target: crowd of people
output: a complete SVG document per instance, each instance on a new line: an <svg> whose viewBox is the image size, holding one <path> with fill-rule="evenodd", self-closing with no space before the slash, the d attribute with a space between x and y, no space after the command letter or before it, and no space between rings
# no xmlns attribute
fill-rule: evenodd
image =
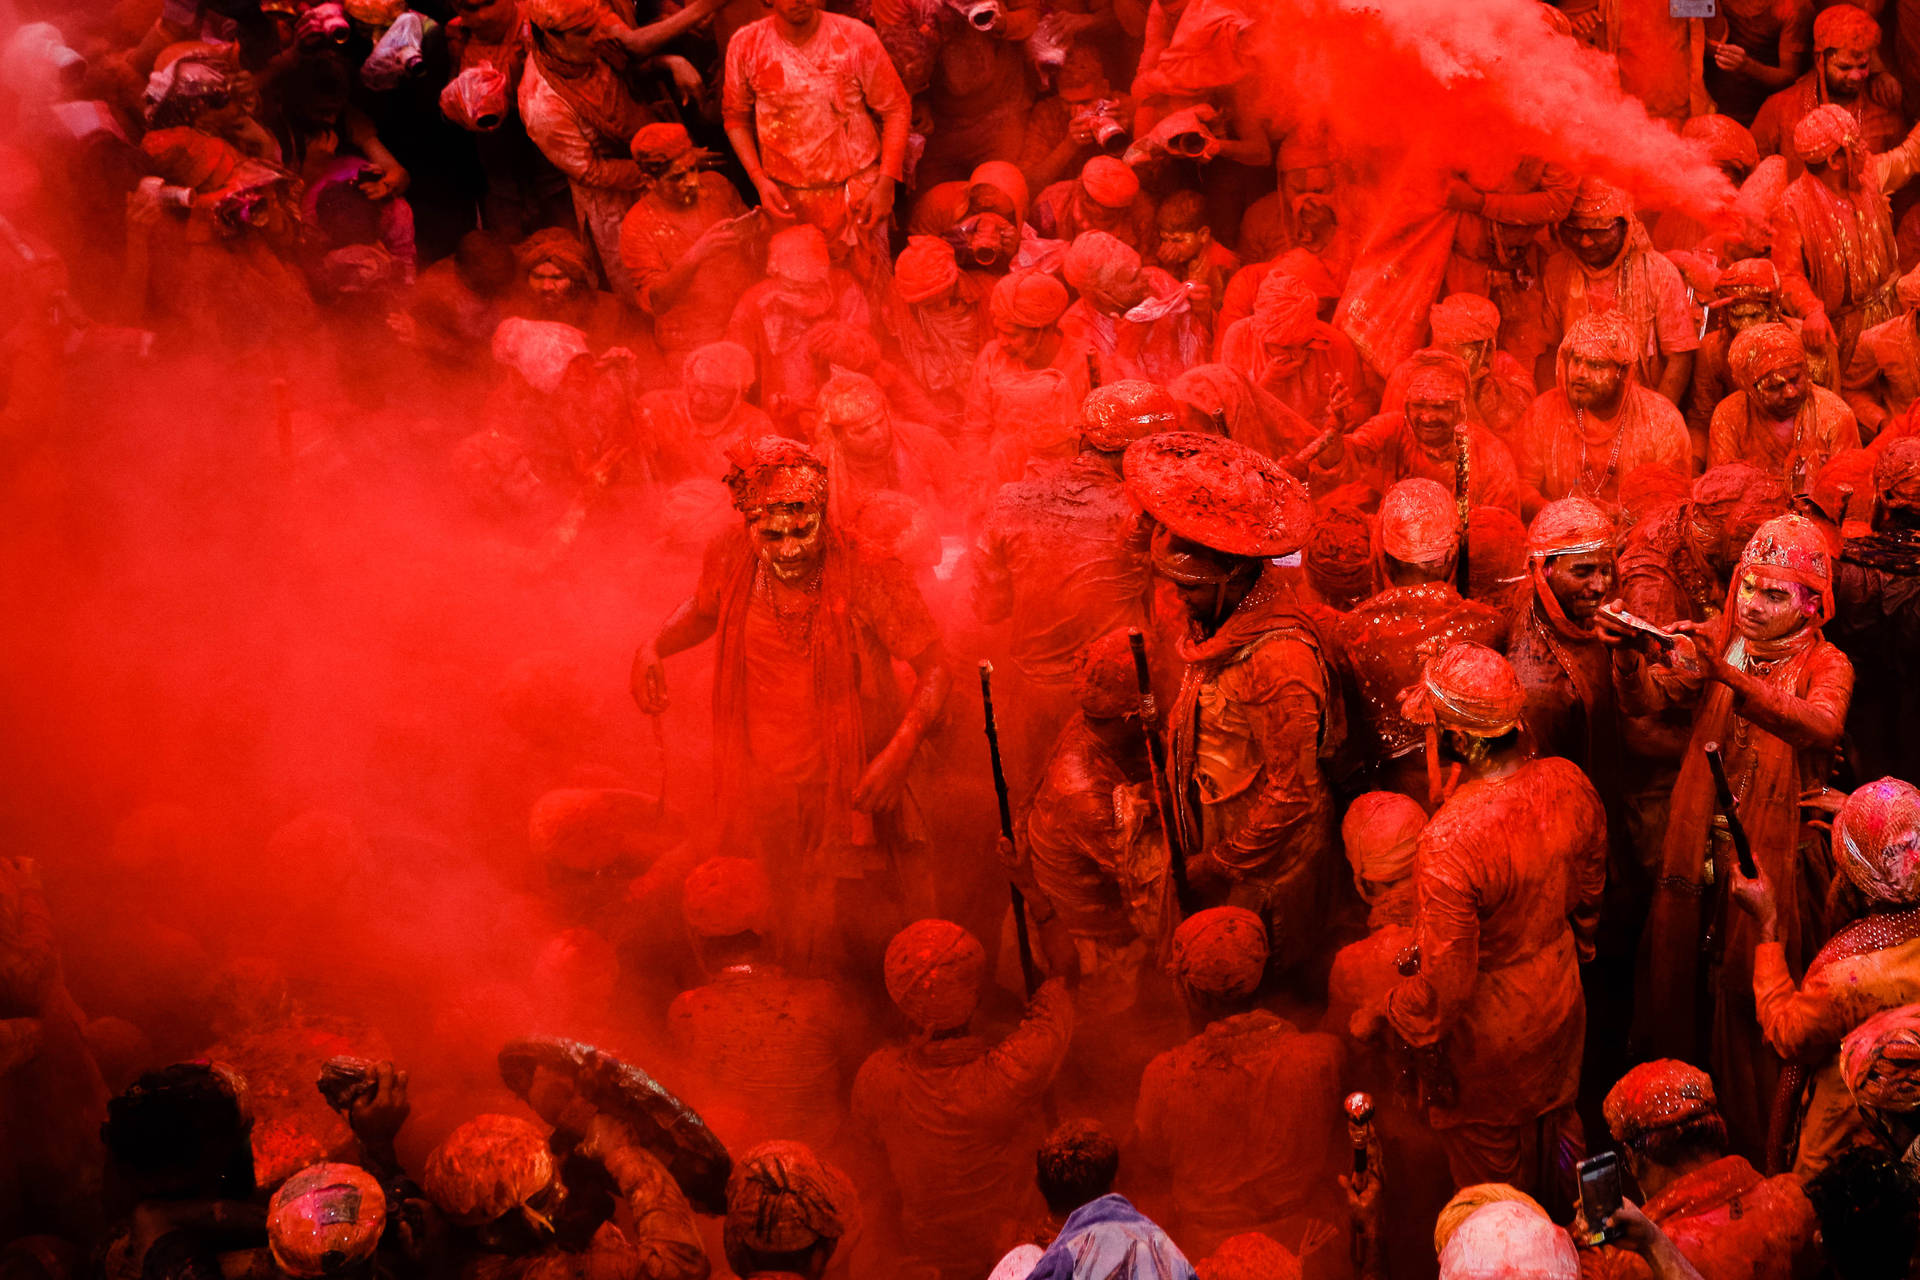
<svg viewBox="0 0 1920 1280"><path fill-rule="evenodd" d="M272 731L234 733L216 703L251 680L242 661L205 689L205 761L264 837L212 852L207 814L150 800L162 784L116 756L114 787L47 783L72 742L23 727L0 915L0 1277L912 1280L1910 1280L1920 1272L1920 696L1920 125L1920 6L1867 0L1474 0L1512 46L1501 75L1587 76L1686 147L1712 188L1660 203L1622 155L1489 124L1476 164L1409 180L1406 147L1339 128L1341 104L1392 84L1278 84L1269 54L1327 15L1277 0L132 0L0 2L0 457L16 556L120 590L108 513L173 509L229 544L271 543L295 598L340 512L425 496L457 535L470 596L619 580L632 668L588 683L626 702L611 719L507 629L499 724L430 730L431 675L359 689L351 662L314 682L385 724L377 805L252 779ZM403 535L370 538L364 607L416 675L441 664L423 618L455 594L428 557L383 598ZM539 921L522 988L505 996L448 960L509 917ZM409 992L355 938L377 914L445 984ZM179 459L198 413L223 422L188 487L99 458ZM95 843L24 817L40 784L74 800ZM161 641L100 663L180 670ZM664 776L645 783L624 738L657 747Z"/></svg>

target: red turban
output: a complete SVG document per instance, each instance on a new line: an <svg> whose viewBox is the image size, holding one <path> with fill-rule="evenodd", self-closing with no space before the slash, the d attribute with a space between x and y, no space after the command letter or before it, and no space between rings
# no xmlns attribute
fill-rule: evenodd
<svg viewBox="0 0 1920 1280"><path fill-rule="evenodd" d="M1410 722L1463 732L1476 737L1499 737L1518 726L1526 694L1506 659L1490 648L1472 642L1459 642L1425 664L1420 682L1402 694L1402 712Z"/></svg>
<svg viewBox="0 0 1920 1280"><path fill-rule="evenodd" d="M1601 508L1589 500L1576 496L1549 502L1539 510L1527 531L1527 553L1534 559L1591 552L1612 546L1615 532L1612 518Z"/></svg>
<svg viewBox="0 0 1920 1280"><path fill-rule="evenodd" d="M1301 1280L1303 1273L1301 1261L1291 1250L1263 1232L1250 1231L1229 1238L1221 1243L1212 1255L1195 1265L1194 1272L1198 1280Z"/></svg>
<svg viewBox="0 0 1920 1280"><path fill-rule="evenodd" d="M1603 1116L1616 1141L1632 1145L1649 1132L1679 1125L1703 1116L1717 1115L1717 1102L1712 1082L1705 1072L1685 1062L1666 1058L1634 1067L1614 1085L1603 1100Z"/></svg>
<svg viewBox="0 0 1920 1280"><path fill-rule="evenodd" d="M1429 348L1414 352L1400 368L1402 401L1429 404L1464 403L1470 391L1470 374L1464 361L1452 353L1436 348Z"/></svg>
<svg viewBox="0 0 1920 1280"><path fill-rule="evenodd" d="M1862 9L1851 3L1836 3L1821 11L1815 18L1813 26L1813 46L1816 54L1836 51L1869 57L1880 47L1881 29L1878 23Z"/></svg>
<svg viewBox="0 0 1920 1280"><path fill-rule="evenodd" d="M1819 510L1838 523L1854 518L1863 518L1871 509L1873 497L1872 475L1875 462L1872 452L1859 448L1847 448L1836 454L1821 466L1813 481L1810 497Z"/></svg>
<svg viewBox="0 0 1920 1280"><path fill-rule="evenodd" d="M653 122L644 126L636 132L630 143L630 154L643 171L652 176L661 175L685 157L694 156L697 162L712 158L713 152L695 146L685 126L676 122Z"/></svg>
<svg viewBox="0 0 1920 1280"><path fill-rule="evenodd" d="M1156 383L1140 379L1123 379L1094 388L1083 401L1081 413L1082 434L1096 449L1109 453L1123 451L1136 440L1177 427L1178 408L1171 394Z"/></svg>
<svg viewBox="0 0 1920 1280"><path fill-rule="evenodd" d="M598 20L607 12L600 0L525 0L522 7L523 16L530 25L547 31L568 31L578 29Z"/></svg>
<svg viewBox="0 0 1920 1280"><path fill-rule="evenodd" d="M959 270L952 245L942 238L934 236L912 236L895 263L895 285L902 299L910 304L921 303L948 292L959 279Z"/></svg>
<svg viewBox="0 0 1920 1280"><path fill-rule="evenodd" d="M1681 136L1702 141L1707 147L1710 157L1716 165L1735 165L1744 173L1753 170L1759 163L1757 145L1750 131L1732 117L1717 114L1690 117L1681 128Z"/></svg>
<svg viewBox="0 0 1920 1280"><path fill-rule="evenodd" d="M750 514L771 505L794 504L824 508L827 494L827 467L805 444L788 438L769 435L728 449L726 455L732 466L724 479L737 510Z"/></svg>
<svg viewBox="0 0 1920 1280"><path fill-rule="evenodd" d="M1836 104L1828 103L1815 108L1800 120L1793 130L1793 146L1802 163L1813 164L1827 161L1837 150L1858 148L1862 140L1858 123L1850 112ZM1847 10L1851 6L1841 5L1823 12L1829 15Z"/></svg>
<svg viewBox="0 0 1920 1280"><path fill-rule="evenodd" d="M862 424L876 419L889 408L887 398L876 382L869 375L843 370L836 370L821 387L816 398L816 409L822 426L829 430Z"/></svg>
<svg viewBox="0 0 1920 1280"><path fill-rule="evenodd" d="M1843 1038L1839 1053L1839 1069L1855 1102L1861 1106L1892 1113L1908 1113L1920 1108L1920 1003L1875 1013Z"/></svg>
<svg viewBox="0 0 1920 1280"><path fill-rule="evenodd" d="M1319 300L1309 285L1295 276L1275 270L1267 274L1257 290L1251 321L1252 330L1263 346L1271 350L1304 347L1317 333Z"/></svg>
<svg viewBox="0 0 1920 1280"><path fill-rule="evenodd" d="M1903 437L1891 441L1881 453L1873 468L1873 481L1876 492L1884 503L1893 506L1920 507L1920 437Z"/></svg>
<svg viewBox="0 0 1920 1280"><path fill-rule="evenodd" d="M1653 512L1686 500L1691 492L1688 478L1665 463L1646 463L1631 470L1621 480L1619 494L1622 511L1621 528L1629 529Z"/></svg>
<svg viewBox="0 0 1920 1280"><path fill-rule="evenodd" d="M1098 719L1113 719L1139 715L1140 695L1129 635L1125 629L1115 629L1091 642L1081 656L1075 680L1076 699L1084 715Z"/></svg>
<svg viewBox="0 0 1920 1280"><path fill-rule="evenodd" d="M769 1141L750 1149L734 1166L727 1185L723 1243L734 1270L746 1275L752 1255L799 1253L822 1241L837 1241L848 1233L848 1214L854 1210L855 1191L842 1172L821 1160L809 1146L795 1141Z"/></svg>
<svg viewBox="0 0 1920 1280"><path fill-rule="evenodd" d="M1286 251L1274 260L1273 271L1293 276L1307 285L1320 300L1338 299L1343 292L1322 260L1306 249L1296 247Z"/></svg>
<svg viewBox="0 0 1920 1280"><path fill-rule="evenodd" d="M429 1199L457 1225L480 1226L526 1205L552 1183L556 1171L546 1137L533 1123L518 1117L493 1114L478 1116L458 1126L428 1157L421 1180Z"/></svg>
<svg viewBox="0 0 1920 1280"><path fill-rule="evenodd" d="M1759 298L1771 301L1778 301L1780 289L1780 278L1778 269L1769 257L1754 257L1740 260L1726 268L1716 280L1715 292L1720 301L1735 298Z"/></svg>
<svg viewBox="0 0 1920 1280"><path fill-rule="evenodd" d="M1491 602L1503 600L1511 587L1527 575L1527 528L1513 512L1504 507L1478 506L1470 510L1468 520L1468 593L1474 599Z"/></svg>
<svg viewBox="0 0 1920 1280"><path fill-rule="evenodd" d="M1743 389L1751 392L1759 380L1776 371L1806 365L1807 359L1805 348L1797 331L1785 324L1767 323L1752 326L1738 334L1732 343L1729 354L1730 372Z"/></svg>
<svg viewBox="0 0 1920 1280"><path fill-rule="evenodd" d="M1140 194L1139 179L1132 169L1122 161L1110 156L1100 155L1087 160L1080 174L1081 187L1094 203L1109 209L1127 209Z"/></svg>
<svg viewBox="0 0 1920 1280"><path fill-rule="evenodd" d="M986 973L986 955L979 941L961 926L945 920L925 919L908 926L891 940L884 957L884 979L890 997L913 1026L930 1033L963 1027L973 1014Z"/></svg>
<svg viewBox="0 0 1920 1280"><path fill-rule="evenodd" d="M755 375L754 357L747 348L731 341L719 341L696 348L687 355L682 366L682 383L688 387L742 391L753 382Z"/></svg>
<svg viewBox="0 0 1920 1280"><path fill-rule="evenodd" d="M766 934L772 915L772 889L765 871L758 862L743 858L721 857L704 861L688 875L683 889L682 914L692 934L702 938L724 938L746 933Z"/></svg>
<svg viewBox="0 0 1920 1280"><path fill-rule="evenodd" d="M1746 546L1732 582L1727 612L1733 612L1733 598L1743 577L1750 572L1766 578L1791 582L1806 587L1817 595L1821 610L1815 624L1831 619L1833 612L1831 553L1825 533L1812 521L1795 513L1773 517L1760 526Z"/></svg>
<svg viewBox="0 0 1920 1280"><path fill-rule="evenodd" d="M560 228L546 228L532 234L515 246L515 255L522 275L545 263L557 266L578 284L592 287L595 282L587 251L577 235L572 231Z"/></svg>
<svg viewBox="0 0 1920 1280"><path fill-rule="evenodd" d="M1015 270L996 283L990 296L991 317L997 327L1042 328L1054 325L1069 306L1069 295L1064 285L1052 275L1033 270Z"/></svg>
<svg viewBox="0 0 1920 1280"><path fill-rule="evenodd" d="M1632 202L1623 190L1596 178L1589 177L1581 180L1565 222L1576 227L1603 229L1620 220L1631 218L1634 213Z"/></svg>
<svg viewBox="0 0 1920 1280"><path fill-rule="evenodd" d="M1208 997L1231 999L1249 996L1260 984L1269 953L1267 931L1259 916L1245 908L1229 906L1205 909L1186 919L1175 932L1172 942L1171 972L1186 990Z"/></svg>
<svg viewBox="0 0 1920 1280"><path fill-rule="evenodd" d="M1624 317L1615 311L1591 312L1574 323L1567 331L1560 345L1561 357L1578 354L1592 360L1626 366L1634 365L1639 353L1636 337Z"/></svg>
<svg viewBox="0 0 1920 1280"><path fill-rule="evenodd" d="M1920 792L1910 783L1894 778L1883 778L1856 789L1847 799L1833 823L1833 842L1842 873L1860 890L1875 902L1905 906L1920 904Z"/></svg>
<svg viewBox="0 0 1920 1280"><path fill-rule="evenodd" d="M869 372L878 366L880 359L878 342L868 327L837 321L824 321L807 330L805 342L810 360L858 372Z"/></svg>
<svg viewBox="0 0 1920 1280"><path fill-rule="evenodd" d="M1096 301L1112 300L1126 286L1137 278L1141 270L1141 256L1132 248L1107 232L1087 231L1077 236L1067 251L1062 267L1067 283L1083 296Z"/></svg>
<svg viewBox="0 0 1920 1280"><path fill-rule="evenodd" d="M1402 880L1412 874L1418 838L1429 817L1416 801L1400 792L1374 791L1357 796L1342 819L1341 833L1346 855L1357 881L1363 879L1384 884Z"/></svg>
<svg viewBox="0 0 1920 1280"><path fill-rule="evenodd" d="M1750 463L1735 460L1709 469L1693 482L1690 492L1690 502L1712 515L1724 517L1745 498L1757 494L1777 502L1781 512L1786 508L1786 497L1783 484Z"/></svg>
<svg viewBox="0 0 1920 1280"><path fill-rule="evenodd" d="M1433 342L1438 346L1457 346L1496 341L1501 319L1498 306L1484 296L1468 293L1454 293L1434 304L1429 313Z"/></svg>
<svg viewBox="0 0 1920 1280"><path fill-rule="evenodd" d="M1378 514L1378 529L1381 548L1390 557L1405 564L1434 565L1457 549L1459 530L1457 513L1453 495L1435 481L1415 476L1393 485L1382 499Z"/></svg>
<svg viewBox="0 0 1920 1280"><path fill-rule="evenodd" d="M1308 583L1335 609L1347 609L1374 594L1375 565L1372 551L1373 523L1365 513L1353 507L1335 506L1317 516L1302 554Z"/></svg>
<svg viewBox="0 0 1920 1280"><path fill-rule="evenodd" d="M768 241L766 269L768 275L788 282L800 284L823 284L830 278L831 270L830 250L824 235L817 227L804 223L775 233Z"/></svg>
<svg viewBox="0 0 1920 1280"><path fill-rule="evenodd" d="M367 1260L375 1251L385 1225L386 1197L378 1181L357 1165L319 1162L292 1176L275 1191L269 1205L268 1240L272 1257L284 1274L295 1277L317 1277L335 1274Z"/></svg>

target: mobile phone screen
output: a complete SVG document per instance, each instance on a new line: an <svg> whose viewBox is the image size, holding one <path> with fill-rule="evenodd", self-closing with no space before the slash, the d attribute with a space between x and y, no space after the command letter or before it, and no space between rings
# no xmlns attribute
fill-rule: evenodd
<svg viewBox="0 0 1920 1280"><path fill-rule="evenodd" d="M1617 1153L1603 1152L1579 1162L1578 1171L1583 1213L1589 1229L1589 1242L1595 1245L1605 1244L1617 1237L1617 1232L1607 1227L1608 1221L1622 1204L1622 1189Z"/></svg>

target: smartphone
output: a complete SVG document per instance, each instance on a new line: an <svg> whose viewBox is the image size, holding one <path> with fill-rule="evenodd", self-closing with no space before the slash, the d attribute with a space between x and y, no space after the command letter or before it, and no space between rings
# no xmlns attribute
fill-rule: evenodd
<svg viewBox="0 0 1920 1280"><path fill-rule="evenodd" d="M1609 1225L1609 1220L1621 1207L1623 1197L1618 1154L1608 1150L1582 1160L1577 1166L1583 1214L1589 1229L1589 1244L1596 1246L1607 1244L1619 1238L1618 1228Z"/></svg>

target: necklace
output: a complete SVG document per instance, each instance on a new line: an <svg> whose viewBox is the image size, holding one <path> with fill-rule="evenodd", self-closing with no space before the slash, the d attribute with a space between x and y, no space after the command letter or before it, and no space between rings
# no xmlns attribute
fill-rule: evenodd
<svg viewBox="0 0 1920 1280"><path fill-rule="evenodd" d="M787 595L798 594L802 597L798 606L782 607L781 592L776 591L773 576L763 563L756 574L756 585L762 598L772 614L777 628L790 647L805 648L809 645L813 622L818 603L818 589L822 578L823 566L817 565L802 582L796 584Z"/></svg>
<svg viewBox="0 0 1920 1280"><path fill-rule="evenodd" d="M1610 453L1605 467L1596 479L1589 470L1586 457L1585 413L1582 407L1575 406L1576 428L1582 446L1581 475L1577 485L1590 497L1597 500L1617 465L1624 431L1619 429L1614 430Z"/></svg>

